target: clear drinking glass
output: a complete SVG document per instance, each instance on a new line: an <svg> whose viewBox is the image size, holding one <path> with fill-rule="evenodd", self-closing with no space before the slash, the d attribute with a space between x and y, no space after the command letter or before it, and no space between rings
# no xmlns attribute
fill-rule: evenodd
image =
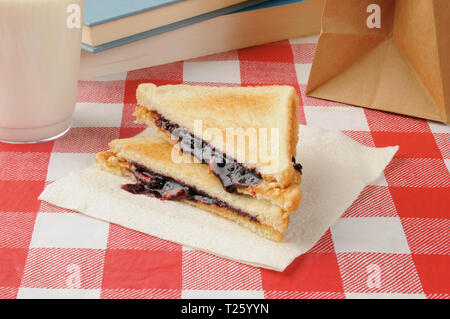
<svg viewBox="0 0 450 319"><path fill-rule="evenodd" d="M75 107L80 56L83 0L0 0L0 141L15 143L29 143L46 141L59 137L69 130L71 117Z"/></svg>

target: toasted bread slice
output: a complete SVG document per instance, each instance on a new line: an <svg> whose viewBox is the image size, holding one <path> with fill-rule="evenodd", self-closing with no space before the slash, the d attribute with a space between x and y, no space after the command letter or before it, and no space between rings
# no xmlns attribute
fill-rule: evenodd
<svg viewBox="0 0 450 319"><path fill-rule="evenodd" d="M282 241L282 232L287 228L289 220L289 213L267 200L254 198L247 195L226 192L219 181L214 175L210 174L207 166L192 162L191 156L183 154L170 143L159 137L140 137L136 138L114 140L109 143L110 151L96 154L96 162L98 167L108 172L127 177L135 181L139 181L135 171L133 174L133 167L138 164L140 168L145 168L147 176L161 176L194 190L215 202L211 204L208 200L206 201L183 197L173 198L231 220L266 238L276 241ZM177 160L174 161L172 152L177 152Z"/></svg>
<svg viewBox="0 0 450 319"><path fill-rule="evenodd" d="M300 183L301 175L295 163L296 148L298 137L298 124L297 117L298 97L294 88L289 86L233 87L212 87L181 85L158 86L149 83L140 85L137 90L138 105L134 113L137 123L144 123L152 127L169 141L180 146L184 153L197 154L186 149L186 137L174 136L174 128L185 132L222 156L233 161L251 175L251 183L245 182L229 189L220 175L212 169L213 173L222 181L222 185L229 191L234 191L269 201L287 211L295 210L299 205L301 197ZM201 159L196 156L198 160L211 165L210 161Z"/></svg>

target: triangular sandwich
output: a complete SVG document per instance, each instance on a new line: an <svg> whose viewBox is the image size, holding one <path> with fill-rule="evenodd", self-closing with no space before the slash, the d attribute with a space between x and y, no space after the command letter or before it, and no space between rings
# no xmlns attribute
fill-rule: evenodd
<svg viewBox="0 0 450 319"><path fill-rule="evenodd" d="M301 165L295 161L298 132L297 110L299 101L298 95L292 86L226 87L215 87L180 85L157 86L151 83L139 85L137 92L138 105L134 113L137 123L144 123L152 127L170 142L177 145L186 154L194 155L197 161L205 164L221 183L226 192L244 194L260 199L264 199L286 211L297 210L301 197L300 183L301 179Z"/></svg>
<svg viewBox="0 0 450 319"><path fill-rule="evenodd" d="M135 194L142 194L166 200L178 200L235 222L261 236L274 241L281 241L283 231L287 228L289 220L289 212L265 199L256 199L250 196L236 193L230 193L224 190L219 180L209 172L208 166L195 163L186 163L186 161L193 158L189 155L184 155L171 144L161 137L140 137L127 139L119 139L111 141L109 145L110 151L98 153L96 157L97 167L105 171L128 178L129 183L124 182L123 189ZM174 151L178 153L174 159Z"/></svg>

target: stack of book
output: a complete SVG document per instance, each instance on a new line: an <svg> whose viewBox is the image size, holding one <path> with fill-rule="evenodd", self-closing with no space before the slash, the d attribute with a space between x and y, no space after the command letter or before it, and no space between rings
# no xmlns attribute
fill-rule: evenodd
<svg viewBox="0 0 450 319"><path fill-rule="evenodd" d="M324 0L152 0L135 0L131 1L115 0L85 0L85 6L80 74L81 79L93 78L126 71L242 48L320 32L320 23Z"/></svg>

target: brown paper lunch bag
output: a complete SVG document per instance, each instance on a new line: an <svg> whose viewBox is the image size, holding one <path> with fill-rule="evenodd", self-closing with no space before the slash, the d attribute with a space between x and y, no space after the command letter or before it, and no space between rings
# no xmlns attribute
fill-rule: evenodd
<svg viewBox="0 0 450 319"><path fill-rule="evenodd" d="M448 124L450 120L450 0L326 0L322 18L322 28L307 87L306 94L310 96L442 122Z"/></svg>

